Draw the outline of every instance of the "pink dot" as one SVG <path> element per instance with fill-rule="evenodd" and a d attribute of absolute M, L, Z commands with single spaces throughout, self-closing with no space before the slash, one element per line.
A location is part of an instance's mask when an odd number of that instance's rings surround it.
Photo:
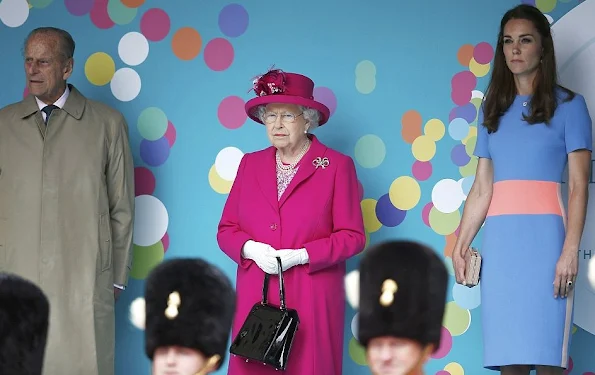
<path fill-rule="evenodd" d="M 455 231 L 454 233 L 456 237 L 458 237 L 460 233 L 460 228 L 461 230 L 460 224 Z"/>
<path fill-rule="evenodd" d="M 90 14 L 90 18 L 93 24 L 100 29 L 108 29 L 114 26 L 115 24 L 109 16 L 107 8 L 109 0 L 95 0 L 92 8 Z"/>
<path fill-rule="evenodd" d="M 430 211 L 433 207 L 433 203 L 431 202 L 430 202 L 423 207 L 422 212 L 422 219 L 425 225 L 426 225 L 429 227 L 431 227 L 429 221 L 429 217 Z"/>
<path fill-rule="evenodd" d="M 358 182 L 358 189 L 359 199 L 360 201 L 363 200 L 364 193 L 364 189 L 363 185 L 359 179 Z"/>
<path fill-rule="evenodd" d="M 475 46 L 473 54 L 473 59 L 480 64 L 487 64 L 492 60 L 494 52 L 493 47 L 489 43 L 485 42 L 481 42 Z"/>
<path fill-rule="evenodd" d="M 567 375 L 571 372 L 573 368 L 573 364 L 572 357 L 569 357 L 569 362 L 567 367 L 568 368 L 563 371 L 563 375 Z M 586 373 L 582 375 L 588 375 L 590 374 Z"/>
<path fill-rule="evenodd" d="M 441 370 L 435 373 L 437 374 L 434 375 L 451 375 L 450 372 L 449 372 L 446 370 Z"/>
<path fill-rule="evenodd" d="M 146 11 L 143 15 L 140 22 L 140 28 L 141 32 L 148 40 L 157 42 L 163 40 L 168 34 L 170 30 L 171 24 L 170 18 L 164 10 L 157 8 L 153 8 Z"/>
<path fill-rule="evenodd" d="M 29 93 L 28 89 L 26 86 L 23 92 L 23 98 L 27 97 Z"/>
<path fill-rule="evenodd" d="M 167 231 L 161 240 L 162 243 L 164 248 L 164 254 L 168 250 L 170 242 L 169 240 L 169 236 Z"/>
<path fill-rule="evenodd" d="M 595 375 L 595 372 L 586 372 L 582 375 Z M 564 374 L 566 374 L 565 372 Z"/>
<path fill-rule="evenodd" d="M 453 88 L 451 91 L 451 98 L 453 102 L 457 105 L 461 106 L 467 103 L 471 100 L 472 96 L 472 94 L 471 90 L 463 89 L 465 88 Z"/>
<path fill-rule="evenodd" d="M 441 340 L 440 345 L 438 349 L 431 357 L 434 359 L 439 359 L 445 357 L 450 351 L 452 347 L 452 337 L 449 331 L 444 327 L 442 327 L 441 334 Z"/>
<path fill-rule="evenodd" d="M 477 82 L 477 78 L 472 72 L 468 71 L 462 71 L 457 73 L 452 77 L 451 82 L 451 88 L 454 90 L 472 91 L 476 86 Z"/>
<path fill-rule="evenodd" d="M 176 130 L 174 126 L 171 122 L 172 121 L 168 121 L 168 126 L 164 135 L 168 141 L 170 149 L 174 144 L 176 140 Z"/>
<path fill-rule="evenodd" d="M 149 195 L 153 194 L 156 185 L 156 181 L 154 176 L 152 172 L 148 168 L 144 167 L 137 167 L 134 169 L 135 189 L 135 196 L 144 195 Z"/>
<path fill-rule="evenodd" d="M 227 69 L 232 64 L 234 57 L 234 49 L 230 42 L 222 38 L 215 38 L 210 41 L 207 44 L 204 51 L 204 58 L 205 62 L 210 69 L 216 71 L 222 71 Z"/>
<path fill-rule="evenodd" d="M 416 179 L 420 181 L 424 181 L 426 180 L 431 176 L 432 172 L 432 165 L 429 161 L 427 162 L 415 161 L 412 167 L 412 171 L 413 175 Z"/>
<path fill-rule="evenodd" d="M 329 108 L 331 117 L 334 113 L 337 106 L 337 100 L 335 95 L 331 89 L 327 87 L 315 87 L 313 94 L 315 100 L 320 102 L 324 104 Z"/>
<path fill-rule="evenodd" d="M 229 129 L 236 129 L 240 127 L 246 122 L 247 116 L 244 107 L 245 103 L 240 97 L 236 96 L 228 96 L 221 101 L 219 105 L 217 113 L 220 123 L 225 127 Z"/>

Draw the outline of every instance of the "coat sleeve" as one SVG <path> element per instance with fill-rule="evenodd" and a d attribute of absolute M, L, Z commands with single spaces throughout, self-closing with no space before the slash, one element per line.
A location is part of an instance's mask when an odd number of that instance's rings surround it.
<path fill-rule="evenodd" d="M 218 244 L 222 251 L 241 267 L 247 269 L 254 261 L 245 259 L 241 256 L 241 251 L 244 244 L 252 237 L 242 230 L 239 224 L 239 215 L 238 215 L 240 200 L 240 192 L 246 164 L 247 154 L 242 157 L 242 158 L 233 184 L 223 209 L 222 215 L 218 227 L 217 238 Z"/>
<path fill-rule="evenodd" d="M 135 195 L 134 190 L 134 169 L 133 160 L 129 144 L 127 121 L 121 116 L 116 122 L 115 134 L 109 147 L 106 171 L 106 179 L 110 213 L 112 237 L 112 249 L 114 284 L 123 286 L 127 285 L 129 272 L 131 268 L 132 258 L 132 251 Z"/>
<path fill-rule="evenodd" d="M 339 167 L 335 176 L 332 209 L 333 231 L 329 237 L 315 240 L 304 244 L 309 257 L 308 272 L 313 273 L 346 260 L 364 250 L 366 240 L 361 207 L 358 190 L 358 182 L 354 163 L 352 159 L 348 157 Z"/>

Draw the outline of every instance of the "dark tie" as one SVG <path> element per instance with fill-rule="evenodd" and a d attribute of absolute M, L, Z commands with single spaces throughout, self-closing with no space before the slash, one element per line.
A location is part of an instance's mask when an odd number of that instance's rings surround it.
<path fill-rule="evenodd" d="M 53 110 L 60 108 L 54 105 L 49 105 L 45 107 L 41 110 L 46 114 L 45 124 L 47 124 L 48 121 Z"/>

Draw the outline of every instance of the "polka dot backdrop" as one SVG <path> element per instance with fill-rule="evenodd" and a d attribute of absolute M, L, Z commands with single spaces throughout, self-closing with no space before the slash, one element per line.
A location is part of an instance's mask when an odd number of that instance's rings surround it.
<path fill-rule="evenodd" d="M 0 37 L 10 68 L 21 72 L 20 46 L 28 30 L 52 20 L 68 27 L 77 42 L 75 71 L 71 81 L 89 97 L 106 102 L 123 112 L 129 124 L 135 164 L 135 201 L 134 256 L 128 289 L 117 306 L 118 352 L 117 373 L 147 373 L 149 364 L 142 351 L 143 335 L 127 322 L 127 305 L 143 291 L 144 281 L 150 271 L 165 258 L 179 256 L 203 256 L 222 267 L 233 280 L 236 269 L 217 247 L 214 233 L 224 203 L 236 177 L 242 156 L 267 145 L 264 128 L 248 119 L 243 107 L 250 98 L 251 79 L 274 63 L 277 67 L 310 75 L 315 80 L 314 98 L 326 104 L 332 113 L 328 124 L 315 131 L 322 141 L 353 157 L 358 171 L 358 189 L 368 245 L 392 237 L 418 238 L 436 248 L 453 277 L 452 250 L 457 238 L 464 205 L 472 185 L 477 161 L 473 154 L 477 137 L 477 117 L 493 62 L 498 15 L 456 34 L 441 28 L 444 13 L 452 25 L 461 25 L 489 14 L 499 15 L 520 2 L 537 6 L 553 24 L 582 2 L 578 0 L 509 0 L 463 7 L 446 3 L 434 4 L 435 12 L 416 38 L 442 38 L 436 47 L 428 49 L 421 44 L 394 43 L 387 35 L 409 35 L 412 28 L 418 29 L 416 14 L 426 9 L 422 1 L 405 7 L 387 2 L 368 19 L 365 12 L 350 3 L 340 9 L 312 0 L 306 0 L 302 7 L 315 7 L 323 14 L 333 14 L 348 23 L 325 20 L 324 26 L 300 31 L 279 29 L 270 23 L 282 12 L 293 19 L 301 15 L 270 0 L 255 5 L 241 2 L 199 3 L 188 0 L 170 3 L 151 0 L 0 0 Z M 481 364 L 481 328 L 478 324 L 481 307 L 481 285 L 471 289 L 455 284 L 451 277 L 440 346 L 426 366 L 428 374 L 445 375 L 488 374 Z M 357 313 L 347 308 L 344 374 L 367 374 L 365 352 L 357 340 Z M 564 374 L 595 375 L 595 363 L 586 349 L 595 345 L 595 336 L 575 325 L 570 365 Z M 22 77 L 12 71 L 1 77 L 13 89 L 0 92 L 0 105 L 5 105 L 29 94 L 22 86 Z M 359 24 L 369 32 L 355 35 L 344 24 Z M 359 255 L 347 262 L 352 270 L 359 260 Z M 269 42 L 262 44 L 262 36 L 268 34 Z M 306 53 L 295 53 L 307 44 Z M 227 372 L 225 364 L 217 374 Z M 396 23 L 393 14 L 401 15 Z"/>

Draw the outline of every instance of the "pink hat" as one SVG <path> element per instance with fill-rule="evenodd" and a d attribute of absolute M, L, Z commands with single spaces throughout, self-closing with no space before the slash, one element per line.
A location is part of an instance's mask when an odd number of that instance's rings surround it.
<path fill-rule="evenodd" d="M 319 127 L 328 121 L 330 114 L 330 110 L 326 105 L 314 100 L 313 96 L 314 82 L 309 78 L 301 74 L 284 72 L 279 69 L 271 70 L 255 79 L 253 89 L 258 97 L 249 100 L 245 105 L 245 110 L 248 116 L 255 121 L 262 124 L 262 122 L 256 115 L 255 110 L 258 106 L 273 103 L 280 103 L 300 105 L 317 110 L 320 114 Z"/>

